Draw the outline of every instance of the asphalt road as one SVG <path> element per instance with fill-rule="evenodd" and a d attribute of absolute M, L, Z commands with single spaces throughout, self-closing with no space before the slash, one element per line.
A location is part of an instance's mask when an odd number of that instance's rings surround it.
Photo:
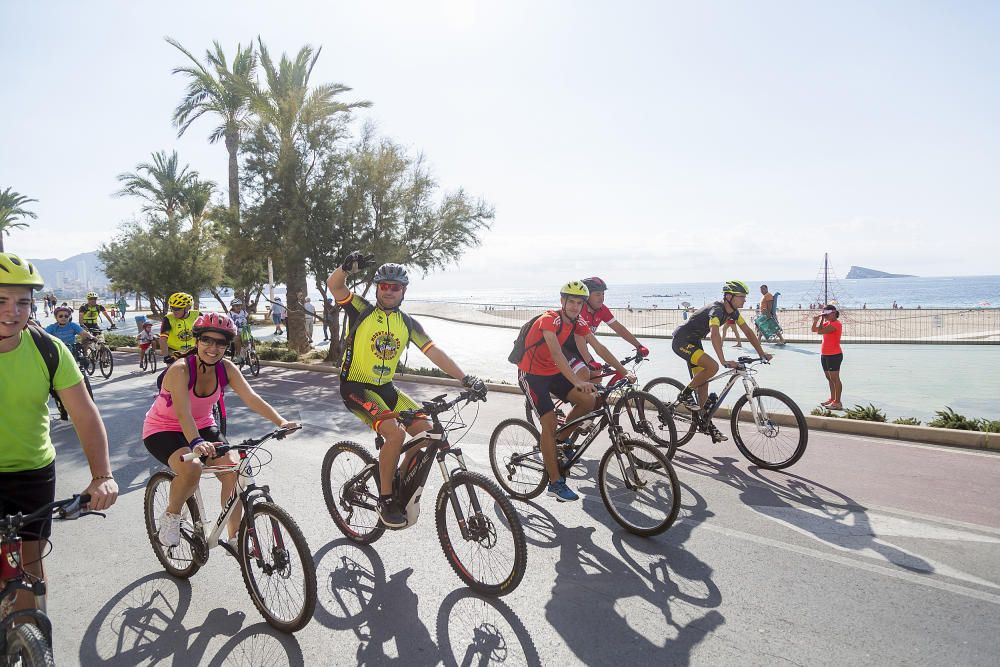
<path fill-rule="evenodd" d="M 593 481 L 599 452 L 571 482 L 583 501 L 565 505 L 544 497 L 531 504 L 516 503 L 529 540 L 528 568 L 521 586 L 505 599 L 483 600 L 470 593 L 452 572 L 438 544 L 430 508 L 441 479 L 433 472 L 420 523 L 407 531 L 388 533 L 372 547 L 357 547 L 341 536 L 325 510 L 318 477 L 323 454 L 338 439 L 371 442 L 364 428 L 343 409 L 333 375 L 265 368 L 252 385 L 287 417 L 303 420 L 306 429 L 271 448 L 275 458 L 260 477 L 303 528 L 317 564 L 320 600 L 312 623 L 292 637 L 267 627 L 252 605 L 235 561 L 219 549 L 191 581 L 176 580 L 162 572 L 145 535 L 142 513 L 144 483 L 160 465 L 146 453 L 138 433 L 154 392 L 153 376 L 133 372 L 134 355 L 119 354 L 114 377 L 95 381 L 96 397 L 109 431 L 114 471 L 123 495 L 105 520 L 94 517 L 54 525 L 54 549 L 47 561 L 58 664 L 111 665 L 158 664 L 193 665 L 502 664 L 995 664 L 1000 651 L 1000 455 L 812 432 L 806 456 L 786 474 L 756 470 L 729 443 L 714 445 L 700 435 L 674 459 L 683 488 L 683 515 L 667 533 L 652 539 L 633 537 L 611 521 Z M 462 413 L 473 424 L 462 446 L 472 467 L 490 475 L 486 442 L 499 420 L 522 413 L 518 396 L 496 394 Z M 71 426 L 54 420 L 60 497 L 83 489 L 90 477 Z M 230 439 L 263 434 L 270 425 L 230 398 Z M 417 398 L 429 398 L 447 389 L 429 385 L 403 385 Z M 203 481 L 206 502 L 214 502 L 217 481 Z"/>

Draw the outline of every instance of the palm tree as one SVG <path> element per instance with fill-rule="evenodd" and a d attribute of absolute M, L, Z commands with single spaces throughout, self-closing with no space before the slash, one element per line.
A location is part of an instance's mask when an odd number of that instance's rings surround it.
<path fill-rule="evenodd" d="M 153 163 L 140 163 L 136 168 L 136 172 L 119 174 L 117 179 L 125 185 L 115 196 L 137 196 L 149 202 L 143 207 L 143 211 L 163 213 L 169 222 L 173 222 L 176 216 L 184 212 L 187 194 L 191 187 L 199 183 L 198 172 L 189 169 L 188 164 L 179 169 L 179 160 L 176 150 L 168 156 L 164 150 L 153 154 Z"/>
<path fill-rule="evenodd" d="M 201 181 L 196 178 L 185 191 L 183 196 L 184 210 L 192 225 L 192 230 L 199 232 L 202 224 L 208 217 L 211 212 L 210 207 L 212 195 L 215 191 L 215 183 L 211 181 Z"/>
<path fill-rule="evenodd" d="M 25 204 L 39 201 L 25 196 L 8 188 L 0 192 L 0 252 L 4 252 L 3 239 L 4 234 L 9 235 L 12 228 L 27 228 L 28 222 L 19 221 L 23 218 L 37 219 L 37 214 L 25 208 Z"/>
<path fill-rule="evenodd" d="M 214 50 L 206 50 L 204 66 L 177 41 L 168 37 L 167 41 L 190 59 L 192 66 L 174 68 L 173 73 L 187 75 L 189 80 L 185 96 L 174 112 L 173 121 L 180 137 L 196 119 L 207 113 L 215 114 L 221 122 L 208 137 L 212 144 L 223 138 L 229 155 L 228 173 L 229 187 L 229 205 L 238 224 L 239 218 L 239 186 L 238 155 L 242 133 L 249 127 L 251 113 L 250 92 L 254 86 L 257 61 L 252 45 L 245 48 L 238 44 L 231 69 L 219 42 L 213 42 Z"/>
<path fill-rule="evenodd" d="M 297 306 L 295 295 L 307 293 L 305 228 L 307 211 L 303 211 L 301 189 L 306 187 L 310 168 L 304 163 L 301 146 L 308 143 L 310 129 L 322 124 L 333 122 L 338 115 L 348 113 L 351 109 L 372 106 L 366 101 L 343 103 L 334 98 L 352 89 L 342 84 L 323 84 L 310 89 L 309 78 L 322 49 L 313 50 L 308 44 L 300 49 L 293 61 L 284 53 L 279 63 L 275 63 L 263 42 L 258 38 L 260 63 L 265 75 L 267 90 L 253 88 L 252 101 L 260 130 L 276 147 L 278 152 L 275 177 L 281 197 L 284 254 L 289 313 L 289 346 L 303 353 L 308 347 L 302 308 Z"/>

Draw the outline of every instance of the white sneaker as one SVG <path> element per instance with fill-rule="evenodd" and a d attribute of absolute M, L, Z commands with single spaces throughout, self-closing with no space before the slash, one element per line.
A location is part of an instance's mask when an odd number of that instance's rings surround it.
<path fill-rule="evenodd" d="M 158 531 L 158 538 L 161 544 L 169 548 L 178 546 L 180 542 L 180 528 L 182 517 L 178 514 L 172 514 L 165 511 L 160 520 L 160 525 Z"/>
<path fill-rule="evenodd" d="M 230 537 L 227 541 L 228 545 L 232 548 L 234 553 L 239 554 L 239 542 L 238 537 Z"/>

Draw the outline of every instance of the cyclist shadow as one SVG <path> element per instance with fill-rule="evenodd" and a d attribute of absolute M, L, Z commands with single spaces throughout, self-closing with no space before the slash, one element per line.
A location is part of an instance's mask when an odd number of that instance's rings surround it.
<path fill-rule="evenodd" d="M 168 660 L 178 664 L 199 664 L 205 657 L 209 645 L 216 636 L 233 637 L 226 645 L 232 653 L 238 646 L 237 637 L 246 638 L 240 631 L 246 618 L 243 612 L 230 612 L 222 608 L 210 609 L 203 623 L 194 627 L 186 627 L 183 620 L 191 604 L 191 586 L 188 581 L 175 579 L 164 573 L 152 573 L 127 586 L 105 603 L 88 626 L 80 646 L 80 663 L 87 665 L 133 665 L 142 662 L 153 664 Z M 290 645 L 301 655 L 297 642 L 291 636 L 282 636 L 278 639 L 286 648 Z"/>
<path fill-rule="evenodd" d="M 626 536 L 619 527 L 613 537 L 618 554 L 614 554 L 595 544 L 593 538 L 596 528 L 591 526 L 564 526 L 549 512 L 535 503 L 525 503 L 535 512 L 522 512 L 522 521 L 528 541 L 543 548 L 559 548 L 560 556 L 556 564 L 556 580 L 545 609 L 546 618 L 579 660 L 587 664 L 630 663 L 647 664 L 651 662 L 675 664 L 686 663 L 695 647 L 726 620 L 716 609 L 722 602 L 721 592 L 711 581 L 711 568 L 681 547 L 696 525 L 709 515 L 701 498 L 692 508 L 693 520 L 676 523 L 664 534 L 655 539 Z M 686 601 L 684 617 L 675 618 L 670 603 L 671 594 Z M 703 614 L 691 617 L 691 605 L 709 609 Z M 618 611 L 619 600 L 628 601 L 629 612 Z M 701 592 L 686 584 L 688 580 L 697 581 Z M 628 619 L 642 619 L 641 627 L 634 627 Z M 614 641 L 604 643 L 593 640 L 602 637 L 613 637 Z"/>
<path fill-rule="evenodd" d="M 525 625 L 511 608 L 500 599 L 481 596 L 469 589 L 458 589 L 446 596 L 439 608 L 436 626 L 438 644 L 442 661 L 447 665 L 504 664 L 538 666 L 542 664 L 533 640 Z"/>
<path fill-rule="evenodd" d="M 751 465 L 745 470 L 736 465 L 739 461 L 733 457 L 716 457 L 709 459 L 680 449 L 675 457 L 675 466 L 691 472 L 720 480 L 739 491 L 741 502 L 754 511 L 778 523 L 842 551 L 853 552 L 918 574 L 933 574 L 936 567 L 919 556 L 880 539 L 877 530 L 873 527 L 865 507 L 843 493 L 807 478 L 786 471 L 772 472 Z M 776 475 L 777 479 L 768 478 L 765 473 Z"/>

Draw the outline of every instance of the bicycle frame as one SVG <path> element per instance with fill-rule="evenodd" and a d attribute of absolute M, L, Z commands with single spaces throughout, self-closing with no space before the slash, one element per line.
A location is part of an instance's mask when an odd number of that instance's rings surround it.
<path fill-rule="evenodd" d="M 747 366 L 748 362 L 741 361 L 738 368 L 726 370 L 713 377 L 706 382 L 706 386 L 714 381 L 725 377 L 730 377 L 721 393 L 719 393 L 715 403 L 704 417 L 707 421 L 713 418 L 726 397 L 738 380 L 742 380 L 746 397 L 756 424 L 760 425 L 761 421 L 769 418 L 767 414 L 759 414 L 763 407 L 752 400 L 754 392 L 760 387 L 752 376 L 756 371 Z"/>

